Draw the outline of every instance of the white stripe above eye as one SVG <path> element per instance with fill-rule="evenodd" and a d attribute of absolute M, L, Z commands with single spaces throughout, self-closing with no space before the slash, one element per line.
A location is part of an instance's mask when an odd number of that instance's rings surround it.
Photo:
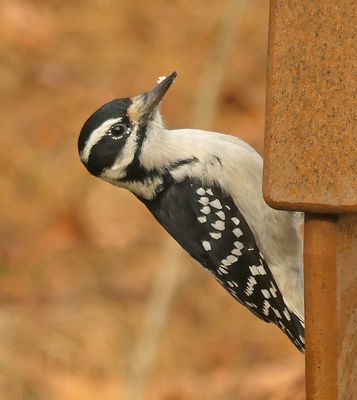
<path fill-rule="evenodd" d="M 85 163 L 87 163 L 90 155 L 91 150 L 93 147 L 95 145 L 103 138 L 108 130 L 113 124 L 122 120 L 122 118 L 111 118 L 113 119 L 109 119 L 104 122 L 97 128 L 91 133 L 89 137 L 81 154 L 81 160 Z"/>

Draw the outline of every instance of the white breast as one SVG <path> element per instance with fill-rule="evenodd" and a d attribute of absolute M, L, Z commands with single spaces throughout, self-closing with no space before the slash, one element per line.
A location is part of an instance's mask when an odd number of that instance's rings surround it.
<path fill-rule="evenodd" d="M 158 130 L 148 137 L 143 146 L 141 159 L 144 167 L 161 169 L 178 159 L 196 157 L 200 162 L 181 166 L 172 173 L 176 181 L 180 181 L 187 177 L 196 178 L 207 184 L 219 182 L 223 190 L 230 194 L 244 216 L 254 235 L 257 243 L 274 276 L 287 303 L 292 309 L 302 316 L 304 312 L 303 297 L 303 280 L 302 241 L 300 230 L 303 219 L 303 213 L 293 213 L 274 210 L 267 206 L 263 199 L 262 188 L 263 161 L 259 154 L 246 143 L 235 137 L 212 132 L 188 129 L 181 129 L 168 131 Z"/>

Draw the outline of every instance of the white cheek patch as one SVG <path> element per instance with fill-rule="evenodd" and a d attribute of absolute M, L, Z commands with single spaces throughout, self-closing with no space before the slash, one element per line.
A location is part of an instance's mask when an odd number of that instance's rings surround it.
<path fill-rule="evenodd" d="M 106 134 L 106 133 L 111 126 L 115 123 L 119 122 L 123 119 L 121 118 L 114 118 L 107 120 L 94 130 L 87 141 L 83 150 L 81 153 L 81 160 L 85 163 L 87 163 L 90 155 L 91 150 L 95 144 L 96 145 Z"/>
<path fill-rule="evenodd" d="M 147 179 L 141 182 L 139 181 L 134 181 L 124 182 L 117 179 L 118 175 L 114 174 L 112 170 L 107 170 L 102 173 L 100 177 L 105 181 L 116 186 L 127 189 L 134 194 L 147 200 L 152 200 L 163 182 L 163 179 L 159 177 L 155 177 Z"/>

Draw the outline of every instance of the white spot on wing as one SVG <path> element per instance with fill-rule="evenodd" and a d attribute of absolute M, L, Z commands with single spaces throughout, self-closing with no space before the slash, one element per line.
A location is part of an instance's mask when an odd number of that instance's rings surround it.
<path fill-rule="evenodd" d="M 254 291 L 254 287 L 257 283 L 256 279 L 254 277 L 250 276 L 248 279 L 248 283 L 246 289 L 244 291 L 248 297 L 249 296 L 252 295 Z"/>
<path fill-rule="evenodd" d="M 222 209 L 222 206 L 219 200 L 218 199 L 214 199 L 216 200 L 210 202 L 209 204 L 215 208 L 220 209 Z"/>
<path fill-rule="evenodd" d="M 243 249 L 244 247 L 244 246 L 241 242 L 237 241 L 235 243 L 234 241 L 234 246 L 239 250 Z"/>
<path fill-rule="evenodd" d="M 258 273 L 261 275 L 266 275 L 266 271 L 264 267 L 262 265 L 258 265 L 260 266 L 257 266 Z"/>
<path fill-rule="evenodd" d="M 232 231 L 234 235 L 238 238 L 242 236 L 243 234 L 240 228 L 236 228 Z"/>
<path fill-rule="evenodd" d="M 205 250 L 207 251 L 211 250 L 211 246 L 209 242 L 207 241 L 202 241 L 202 245 Z"/>
<path fill-rule="evenodd" d="M 258 275 L 259 275 L 259 273 L 257 267 L 254 265 L 250 266 L 249 268 L 253 276 Z"/>
<path fill-rule="evenodd" d="M 273 307 L 272 308 L 272 309 L 276 315 L 277 317 L 281 319 L 282 317 L 278 309 L 277 309 Z"/>
<path fill-rule="evenodd" d="M 238 257 L 243 254 L 242 253 L 241 251 L 237 249 L 233 249 L 231 252 L 232 254 L 238 256 Z"/>
<path fill-rule="evenodd" d="M 207 192 L 202 188 L 200 188 L 196 190 L 196 192 L 197 194 L 202 196 L 203 195 Z"/>
<path fill-rule="evenodd" d="M 211 210 L 209 206 L 205 206 L 199 210 L 204 214 L 208 215 L 211 211 Z"/>
<path fill-rule="evenodd" d="M 257 309 L 258 308 L 256 304 L 249 302 L 245 302 L 246 305 L 251 308 L 256 308 Z"/>
<path fill-rule="evenodd" d="M 218 232 L 209 232 L 209 235 L 213 238 L 217 240 L 221 238 L 222 234 L 220 232 L 216 233 Z"/>
<path fill-rule="evenodd" d="M 271 296 L 270 292 L 266 289 L 262 289 L 261 291 L 264 297 L 267 299 L 271 298 Z"/>
<path fill-rule="evenodd" d="M 197 201 L 204 206 L 207 206 L 209 202 L 209 198 L 207 197 L 202 197 Z"/>
<path fill-rule="evenodd" d="M 207 222 L 207 217 L 205 216 L 201 216 L 197 218 L 200 223 L 204 223 Z"/>
<path fill-rule="evenodd" d="M 231 218 L 232 222 L 236 225 L 239 225 L 240 222 L 238 218 L 237 217 L 233 217 Z"/>
<path fill-rule="evenodd" d="M 215 213 L 220 219 L 225 220 L 225 215 L 223 211 L 219 211 Z"/>
<path fill-rule="evenodd" d="M 211 224 L 212 227 L 218 230 L 223 231 L 225 228 L 225 223 L 222 221 L 221 220 L 217 220 L 216 222 Z"/>
<path fill-rule="evenodd" d="M 276 298 L 277 296 L 277 289 L 274 284 L 275 283 L 271 282 L 272 286 L 270 289 L 269 289 L 272 295 L 272 296 Z"/>
<path fill-rule="evenodd" d="M 264 300 L 263 307 L 262 311 L 265 316 L 268 316 L 269 314 L 269 308 L 271 307 L 269 302 L 266 300 Z"/>
<path fill-rule="evenodd" d="M 281 321 L 277 321 L 278 323 L 278 324 L 283 331 L 286 332 L 286 329 L 284 325 Z"/>
<path fill-rule="evenodd" d="M 212 196 L 213 194 L 212 190 L 210 188 L 206 190 L 206 193 Z"/>
<path fill-rule="evenodd" d="M 290 321 L 291 319 L 290 313 L 289 312 L 286 307 L 285 307 L 283 311 L 283 313 L 287 320 Z"/>
<path fill-rule="evenodd" d="M 237 257 L 233 255 L 229 255 L 227 258 L 227 260 L 231 263 L 233 263 L 239 260 L 238 259 Z"/>

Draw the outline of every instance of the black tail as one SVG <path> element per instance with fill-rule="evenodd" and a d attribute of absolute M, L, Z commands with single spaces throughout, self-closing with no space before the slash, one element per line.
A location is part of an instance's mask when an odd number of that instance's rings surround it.
<path fill-rule="evenodd" d="M 288 337 L 291 341 L 298 349 L 300 351 L 304 353 L 305 351 L 305 327 L 304 320 L 302 320 L 300 316 L 295 313 L 288 307 L 286 307 L 289 311 L 290 320 L 284 315 L 286 321 L 282 321 L 281 319 L 275 321 L 275 323 Z"/>

